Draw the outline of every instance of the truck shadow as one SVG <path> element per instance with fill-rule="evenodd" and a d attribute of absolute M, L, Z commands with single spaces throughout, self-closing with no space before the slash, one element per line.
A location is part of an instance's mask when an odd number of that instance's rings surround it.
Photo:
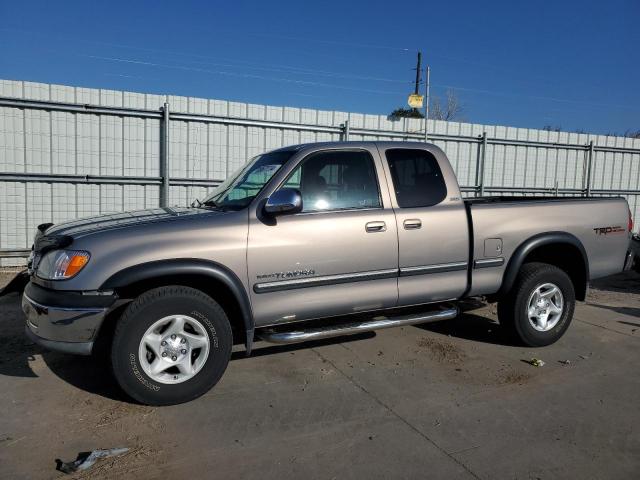
<path fill-rule="evenodd" d="M 132 402 L 120 389 L 108 366 L 104 360 L 98 359 L 91 357 L 82 357 L 81 361 L 75 356 L 43 351 L 42 358 L 51 371 L 53 373 L 62 380 L 71 385 L 86 392 L 119 401 Z"/>
<path fill-rule="evenodd" d="M 593 303 L 589 303 L 589 305 L 599 308 L 610 310 L 614 312 L 626 315 L 635 317 L 640 318 L 640 308 L 632 307 L 613 306 Z M 629 322 L 618 321 L 621 323 L 625 323 L 634 326 L 640 326 L 640 324 L 636 324 Z"/>
<path fill-rule="evenodd" d="M 640 294 L 640 273 L 633 271 L 627 271 L 611 276 L 595 280 L 590 283 L 590 288 L 597 290 L 633 294 Z"/>
<path fill-rule="evenodd" d="M 62 380 L 73 386 L 86 392 L 119 401 L 132 402 L 121 391 L 111 373 L 106 358 L 93 357 L 80 357 L 47 351 L 29 341 L 24 332 L 24 323 L 18 295 L 11 294 L 0 299 L 0 307 L 2 327 L 0 335 L 0 342 L 4 347 L 0 352 L 0 376 L 37 378 L 44 367 L 36 364 L 41 356 L 49 371 Z M 502 337 L 498 324 L 489 318 L 467 311 L 456 318 L 457 319 L 415 326 L 423 330 L 470 340 L 503 345 L 512 345 Z M 246 356 L 243 348 L 235 348 L 230 361 L 252 360 L 256 358 L 335 344 L 356 342 L 375 338 L 376 332 L 365 332 L 360 334 L 345 336 L 310 342 L 286 345 L 275 345 L 258 341 L 250 357 Z M 471 305 L 466 308 L 476 308 L 481 305 Z M 41 374 L 46 377 L 48 371 Z"/>
<path fill-rule="evenodd" d="M 0 332 L 0 344 L 4 346 L 0 351 L 0 376 L 30 378 L 47 377 L 46 369 L 65 382 L 83 391 L 117 401 L 132 402 L 120 389 L 112 374 L 106 358 L 91 356 L 81 357 L 48 351 L 31 342 L 24 333 L 24 321 L 20 306 L 20 297 L 16 293 L 0 298 L 0 321 L 2 325 Z M 346 337 L 338 337 L 314 342 L 286 345 L 273 345 L 258 341 L 250 357 L 246 357 L 243 347 L 232 353 L 231 361 L 234 361 L 284 353 L 326 345 L 364 340 L 376 336 L 373 331 Z M 41 361 L 40 357 L 46 366 L 36 364 Z M 42 372 L 40 376 L 37 372 Z"/>
<path fill-rule="evenodd" d="M 473 341 L 506 346 L 516 346 L 516 344 L 505 335 L 498 322 L 484 316 L 469 312 L 465 312 L 452 320 L 416 325 L 415 327 L 419 329 L 444 335 Z"/>
<path fill-rule="evenodd" d="M 20 295 L 12 293 L 0 298 L 0 345 L 4 345 L 0 352 L 0 377 L 45 378 L 48 374 L 47 369 L 62 380 L 82 390 L 115 400 L 128 401 L 120 390 L 111 374 L 110 368 L 101 360 L 91 357 L 80 357 L 52 352 L 41 348 L 29 340 L 24 333 L 24 318 L 20 306 Z M 40 360 L 40 356 L 45 365 L 39 364 Z M 47 383 L 43 383 L 42 388 L 46 388 Z"/>
<path fill-rule="evenodd" d="M 131 403 L 136 403 L 124 394 L 118 385 L 105 358 L 82 357 L 80 362 L 77 356 L 58 354 L 43 350 L 34 345 L 35 350 L 32 354 L 40 353 L 45 363 L 54 374 L 64 381 L 86 392 L 105 397 L 113 400 Z M 250 360 L 257 357 L 279 354 L 293 351 L 318 346 L 362 340 L 376 336 L 373 332 L 348 337 L 336 338 L 321 341 L 290 345 L 273 345 L 266 347 L 259 347 L 265 343 L 260 342 L 249 358 L 245 355 L 244 349 L 232 352 L 231 361 L 246 359 Z M 30 376 L 37 376 L 32 371 Z M 0 369 L 0 374 L 4 373 Z"/>
<path fill-rule="evenodd" d="M 247 359 L 290 352 L 343 343 L 350 343 L 369 339 L 375 337 L 375 332 L 364 332 L 358 334 L 335 337 L 327 339 L 307 342 L 282 345 L 271 344 L 261 341 L 256 342 L 251 354 L 248 358 L 244 350 L 245 349 L 232 352 L 231 361 Z"/>

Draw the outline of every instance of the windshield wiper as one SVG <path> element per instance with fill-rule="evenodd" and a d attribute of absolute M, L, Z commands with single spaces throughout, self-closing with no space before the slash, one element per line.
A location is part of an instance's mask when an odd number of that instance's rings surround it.
<path fill-rule="evenodd" d="M 199 199 L 195 199 L 191 204 L 192 209 L 193 208 L 211 208 L 222 211 L 226 211 L 225 207 L 216 203 L 215 201 L 211 200 L 204 202 L 200 201 Z"/>
<path fill-rule="evenodd" d="M 200 201 L 200 206 L 203 206 L 217 208 L 222 208 L 222 206 L 218 204 L 215 200 L 207 200 L 209 201 L 201 202 Z"/>
<path fill-rule="evenodd" d="M 225 212 L 230 210 L 234 210 L 229 206 L 220 204 L 213 200 L 210 200 L 205 202 L 201 202 L 201 207 L 209 208 Z"/>

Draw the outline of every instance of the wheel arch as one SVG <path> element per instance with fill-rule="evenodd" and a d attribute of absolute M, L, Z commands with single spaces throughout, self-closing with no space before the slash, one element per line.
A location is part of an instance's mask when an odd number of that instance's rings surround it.
<path fill-rule="evenodd" d="M 577 299 L 582 301 L 586 299 L 587 286 L 589 278 L 589 266 L 587 253 L 581 241 L 575 236 L 567 232 L 554 232 L 541 233 L 527 239 L 518 246 L 510 258 L 506 268 L 499 294 L 504 295 L 511 289 L 523 264 L 530 262 L 540 262 L 552 264 L 564 270 L 572 281 Z"/>
<path fill-rule="evenodd" d="M 251 352 L 254 335 L 254 320 L 249 297 L 244 286 L 238 276 L 226 267 L 216 262 L 199 259 L 170 259 L 139 264 L 124 269 L 108 278 L 101 286 L 101 290 L 114 290 L 123 298 L 134 298 L 143 292 L 156 287 L 175 284 L 188 286 L 202 291 L 218 301 L 226 312 L 233 327 L 241 327 L 244 332 L 244 340 L 247 356 Z M 240 323 L 236 317 L 240 317 Z"/>

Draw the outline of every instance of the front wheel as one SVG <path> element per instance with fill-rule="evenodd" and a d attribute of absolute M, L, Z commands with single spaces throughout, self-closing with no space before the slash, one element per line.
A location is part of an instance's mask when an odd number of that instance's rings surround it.
<path fill-rule="evenodd" d="M 569 326 L 573 316 L 575 305 L 575 292 L 571 280 L 564 271 L 552 265 L 536 262 L 523 265 L 511 290 L 498 304 L 498 316 L 501 326 L 516 340 L 530 347 L 546 346 L 555 343 L 565 332 Z"/>
<path fill-rule="evenodd" d="M 144 293 L 129 305 L 116 325 L 111 350 L 111 360 L 114 376 L 125 393 L 140 403 L 151 405 L 166 405 L 182 403 L 200 397 L 217 383 L 226 369 L 230 356 L 233 342 L 231 328 L 224 311 L 212 298 L 198 290 L 181 286 L 169 286 L 154 289 Z"/>

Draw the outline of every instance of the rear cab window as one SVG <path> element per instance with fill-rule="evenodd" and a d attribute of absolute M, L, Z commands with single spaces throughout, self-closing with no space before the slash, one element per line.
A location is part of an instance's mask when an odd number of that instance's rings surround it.
<path fill-rule="evenodd" d="M 441 202 L 447 197 L 447 190 L 443 175 L 436 159 L 430 152 L 420 149 L 392 149 L 386 149 L 385 154 L 391 174 L 397 204 L 401 208 L 429 207 Z"/>

